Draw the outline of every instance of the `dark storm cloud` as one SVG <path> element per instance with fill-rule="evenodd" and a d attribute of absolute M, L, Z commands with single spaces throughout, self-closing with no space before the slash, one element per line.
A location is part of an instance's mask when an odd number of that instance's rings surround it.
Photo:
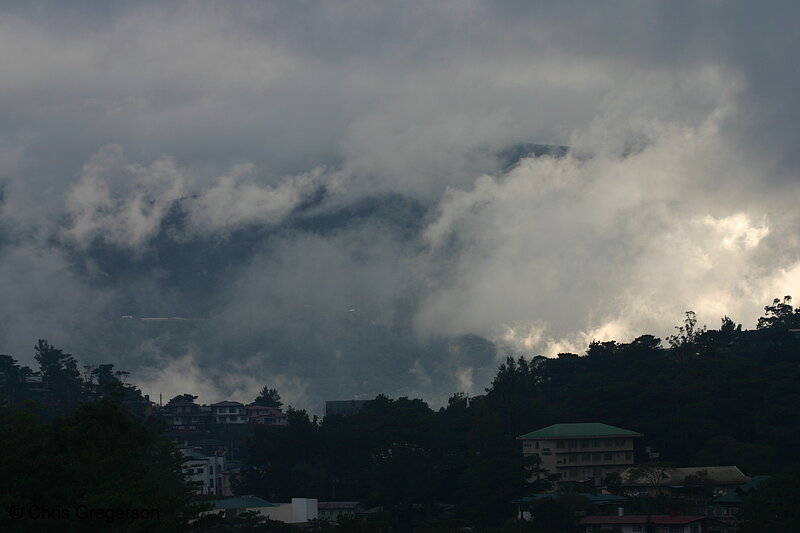
<path fill-rule="evenodd" d="M 800 286 L 800 243 L 796 237 L 798 113 L 797 6 L 788 2 L 762 7 L 750 3 L 420 2 L 87 2 L 7 2 L 0 13 L 0 173 L 3 193 L 0 219 L 1 349 L 29 363 L 34 339 L 43 336 L 94 363 L 109 360 L 130 371 L 149 392 L 171 394 L 194 390 L 207 400 L 230 396 L 246 399 L 267 382 L 278 386 L 291 403 L 318 408 L 322 399 L 379 393 L 420 394 L 438 403 L 456 389 L 479 394 L 505 349 L 539 354 L 582 349 L 591 338 L 624 338 L 648 331 L 664 336 L 690 307 L 712 326 L 723 313 L 752 326 L 763 304 Z M 515 162 L 506 157 L 533 149 L 528 142 L 572 147 Z M 128 314 L 198 319 L 160 324 L 121 320 Z"/>

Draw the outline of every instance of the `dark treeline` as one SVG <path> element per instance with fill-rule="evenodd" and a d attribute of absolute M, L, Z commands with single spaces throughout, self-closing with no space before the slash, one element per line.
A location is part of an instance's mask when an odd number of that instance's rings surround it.
<path fill-rule="evenodd" d="M 756 329 L 748 332 L 725 316 L 718 330 L 698 327 L 694 314 L 688 311 L 685 320 L 665 342 L 646 334 L 628 343 L 594 342 L 583 355 L 561 354 L 557 357 L 508 357 L 483 395 L 453 394 L 446 407 L 434 410 L 420 399 L 377 397 L 352 416 L 311 417 L 303 410 L 288 408 L 288 427 L 250 426 L 243 472 L 234 489 L 240 494 L 253 494 L 271 501 L 286 501 L 292 497 L 314 497 L 320 500 L 358 500 L 368 507 L 381 507 L 374 531 L 446 531 L 458 525 L 498 526 L 513 520 L 516 498 L 549 488 L 551 480 L 534 462 L 524 463 L 517 435 L 554 423 L 603 422 L 644 433 L 636 462 L 645 462 L 644 445 L 658 451 L 663 462 L 678 466 L 738 465 L 747 475 L 773 474 L 782 485 L 797 488 L 785 474 L 800 466 L 795 452 L 800 439 L 800 338 L 800 314 L 786 297 L 766 307 Z M 56 439 L 68 446 L 57 458 L 76 453 L 89 463 L 95 461 L 122 469 L 137 462 L 137 453 L 155 458 L 140 476 L 153 475 L 166 490 L 177 471 L 158 443 L 156 423 L 135 412 L 141 395 L 107 364 L 88 370 L 81 376 L 72 357 L 42 341 L 35 347 L 40 376 L 50 384 L 46 393 L 22 385 L 37 376 L 6 355 L 2 357 L 3 426 L 0 441 L 5 454 L 0 474 L 15 481 L 3 497 L 5 503 L 42 496 L 54 482 L 52 464 L 35 466 L 33 457 Z M 68 498 L 84 498 L 93 494 L 94 473 L 92 469 Z M 113 420 L 121 434 L 91 433 L 97 417 Z M 774 499 L 759 503 L 769 517 L 794 512 L 776 510 Z M 188 516 L 186 494 L 175 494 L 181 510 L 168 516 Z M 38 399 L 49 407 L 18 409 Z M 94 444 L 81 451 L 80 434 Z M 136 485 L 136 474 L 119 482 Z M 61 415 L 51 422 L 42 421 L 54 414 Z M 139 448 L 122 443 L 131 438 Z M 530 483 L 527 472 L 539 479 Z M 60 482 L 71 482 L 67 472 Z M 128 455 L 116 459 L 119 449 Z"/>
<path fill-rule="evenodd" d="M 114 364 L 102 364 L 95 366 L 84 366 L 82 373 L 78 368 L 78 363 L 75 357 L 53 346 L 46 339 L 40 339 L 34 348 L 34 356 L 39 366 L 39 370 L 35 371 L 29 367 L 21 365 L 10 355 L 0 354 L 0 399 L 12 405 L 24 406 L 29 410 L 34 410 L 47 419 L 60 415 L 68 415 L 74 413 L 80 404 L 91 401 L 108 400 L 121 403 L 138 412 L 143 411 L 150 404 L 138 388 L 124 382 L 127 372 L 114 370 Z"/>
<path fill-rule="evenodd" d="M 428 509 L 441 502 L 456 504 L 455 515 L 474 523 L 494 523 L 511 513 L 511 499 L 544 487 L 546 480 L 532 487 L 518 474 L 523 470 L 520 444 L 514 438 L 520 434 L 555 423 L 602 421 L 645 434 L 636 462 L 645 462 L 644 445 L 660 452 L 660 461 L 677 466 L 737 465 L 748 475 L 777 473 L 798 463 L 796 449 L 800 439 L 800 341 L 790 329 L 800 328 L 800 314 L 787 299 L 769 305 L 756 330 L 746 331 L 725 316 L 718 330 L 697 326 L 694 313 L 688 312 L 684 322 L 666 342 L 646 334 L 629 343 L 593 342 L 584 355 L 561 354 L 557 357 L 507 358 L 485 394 L 470 398 L 462 394 L 452 395 L 447 406 L 435 412 L 420 400 L 379 396 L 356 415 L 329 417 L 320 422 L 301 411 L 292 411 L 288 428 L 257 428 L 249 444 L 251 467 L 239 489 L 277 499 L 294 494 L 314 494 L 323 499 L 360 500 L 401 510 L 416 504 Z"/>

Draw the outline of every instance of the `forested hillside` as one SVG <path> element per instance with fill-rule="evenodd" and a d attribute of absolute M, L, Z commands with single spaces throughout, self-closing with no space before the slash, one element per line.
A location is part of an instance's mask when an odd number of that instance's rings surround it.
<path fill-rule="evenodd" d="M 508 356 L 483 395 L 471 397 L 455 392 L 446 406 L 434 411 L 421 399 L 377 397 L 355 415 L 316 419 L 303 410 L 288 408 L 289 425 L 284 427 L 250 426 L 244 472 L 234 490 L 241 494 L 254 494 L 275 502 L 303 494 L 323 500 L 355 500 L 384 509 L 384 518 L 401 529 L 434 517 L 456 517 L 466 523 L 498 524 L 513 516 L 514 499 L 550 486 L 545 472 L 535 484 L 526 481 L 526 468 L 537 471 L 537 463 L 523 460 L 517 435 L 555 423 L 602 422 L 644 433 L 636 461 L 646 461 L 645 445 L 660 453 L 660 461 L 677 466 L 736 465 L 748 475 L 779 474 L 799 465 L 795 451 L 800 438 L 800 340 L 795 329 L 800 328 L 800 315 L 788 298 L 769 305 L 756 330 L 746 331 L 725 316 L 718 330 L 699 327 L 692 312 L 665 342 L 645 334 L 628 343 L 593 342 L 584 354 L 560 354 L 557 358 Z M 20 366 L 10 356 L 3 356 L 2 365 L 4 478 L 20 480 L 22 465 L 34 465 L 25 437 L 62 454 L 96 454 L 81 460 L 102 463 L 121 450 L 131 462 L 140 454 L 154 454 L 153 425 L 141 411 L 129 419 L 107 406 L 117 404 L 134 413 L 142 398 L 109 364 L 88 370 L 82 378 L 74 358 L 41 340 L 36 349 L 39 372 Z M 49 484 L 50 467 L 30 468 L 26 484 L 15 484 L 18 498 L 32 498 Z M 123 426 L 104 448 L 90 428 L 104 419 Z M 89 496 L 96 491 L 91 475 L 108 475 L 101 468 L 75 486 Z M 34 394 L 23 384 L 40 375 L 49 385 L 46 391 Z M 80 434 L 92 435 L 92 446 L 80 447 Z M 163 474 L 175 468 L 162 453 Z M 52 424 L 42 421 L 60 415 Z"/>
<path fill-rule="evenodd" d="M 250 445 L 252 467 L 240 489 L 278 499 L 292 493 L 314 493 L 326 499 L 362 499 L 376 505 L 408 507 L 412 504 L 457 503 L 460 516 L 489 523 L 508 513 L 511 499 L 544 487 L 544 482 L 531 487 L 520 474 L 523 461 L 517 435 L 555 423 L 599 421 L 644 433 L 637 461 L 651 460 L 642 452 L 646 445 L 660 453 L 660 461 L 678 466 L 736 465 L 748 475 L 777 473 L 798 463 L 795 449 L 800 437 L 800 395 L 796 389 L 800 374 L 800 340 L 790 330 L 800 326 L 800 315 L 787 299 L 769 305 L 756 330 L 746 331 L 725 316 L 719 329 L 699 328 L 692 312 L 665 343 L 647 334 L 629 343 L 592 343 L 585 354 L 561 354 L 556 358 L 507 358 L 483 396 L 471 397 L 454 393 L 446 407 L 434 412 L 421 400 L 380 396 L 354 416 L 310 420 L 303 411 L 294 411 L 287 429 L 257 428 Z"/>

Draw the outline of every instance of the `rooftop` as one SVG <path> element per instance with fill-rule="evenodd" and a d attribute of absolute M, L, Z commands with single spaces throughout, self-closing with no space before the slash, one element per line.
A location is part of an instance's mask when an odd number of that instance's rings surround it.
<path fill-rule="evenodd" d="M 627 436 L 638 437 L 642 436 L 642 434 L 632 431 L 602 423 L 568 423 L 566 424 L 556 424 L 527 433 L 516 438 L 519 439 L 544 438 L 595 437 Z"/>
<path fill-rule="evenodd" d="M 213 407 L 219 407 L 238 406 L 243 406 L 243 404 L 239 402 L 233 401 L 222 401 L 210 405 Z"/>
<path fill-rule="evenodd" d="M 581 493 L 572 493 L 553 492 L 549 493 L 539 493 L 524 497 L 519 502 L 527 503 L 536 502 L 546 500 L 552 500 L 557 499 L 567 494 L 571 496 L 577 495 L 586 498 L 590 504 L 600 505 L 609 504 L 619 504 L 630 500 L 626 497 L 609 494 Z"/>
<path fill-rule="evenodd" d="M 318 502 L 318 510 L 340 510 L 355 509 L 358 507 L 360 502 L 356 501 L 335 501 L 331 502 Z"/>
<path fill-rule="evenodd" d="M 278 505 L 267 501 L 252 495 L 233 497 L 220 500 L 213 500 L 214 509 L 239 509 L 265 507 L 277 507 Z"/>
<path fill-rule="evenodd" d="M 585 525 L 592 524 L 601 525 L 608 524 L 612 525 L 617 524 L 644 524 L 648 522 L 648 518 L 653 524 L 664 525 L 676 525 L 687 524 L 698 521 L 705 520 L 704 516 L 661 515 L 640 515 L 610 516 L 590 515 L 581 519 L 580 523 Z"/>
<path fill-rule="evenodd" d="M 735 466 L 697 466 L 676 468 L 666 467 L 662 468 L 662 475 L 657 484 L 659 486 L 683 486 L 689 476 L 705 475 L 708 481 L 715 485 L 738 485 L 746 483 L 751 480 Z M 637 486 L 652 485 L 653 481 L 643 478 L 630 479 L 639 470 L 635 467 L 624 470 L 621 475 L 625 486 Z"/>
<path fill-rule="evenodd" d="M 722 496 L 715 498 L 713 503 L 728 504 L 742 504 L 746 498 L 756 491 L 760 484 L 769 478 L 771 476 L 762 475 L 758 475 L 752 477 L 749 481 L 736 488 L 735 490 Z"/>

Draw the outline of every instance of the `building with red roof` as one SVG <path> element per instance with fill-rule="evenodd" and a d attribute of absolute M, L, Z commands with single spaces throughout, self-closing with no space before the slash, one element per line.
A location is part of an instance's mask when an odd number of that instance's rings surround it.
<path fill-rule="evenodd" d="M 622 533 L 644 533 L 654 530 L 649 526 L 654 526 L 657 533 L 708 533 L 708 519 L 704 516 L 662 515 L 634 515 L 612 516 L 589 515 L 582 518 L 580 522 L 581 530 L 586 533 L 598 532 L 605 529 L 614 529 Z"/>

